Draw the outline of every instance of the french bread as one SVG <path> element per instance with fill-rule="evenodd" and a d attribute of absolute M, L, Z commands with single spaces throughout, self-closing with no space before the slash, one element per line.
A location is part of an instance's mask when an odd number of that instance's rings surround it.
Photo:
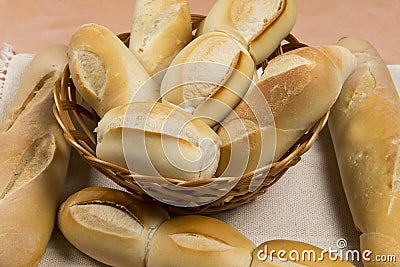
<path fill-rule="evenodd" d="M 261 244 L 257 247 L 241 233 L 230 225 L 212 217 L 197 215 L 190 215 L 170 218 L 164 210 L 157 206 L 144 202 L 131 194 L 110 188 L 86 188 L 70 196 L 60 207 L 58 218 L 58 224 L 61 231 L 69 242 L 84 253 L 95 259 L 112 266 L 181 267 L 206 267 L 210 266 L 227 267 L 298 266 L 352 266 L 351 264 L 314 246 L 297 241 L 283 240 L 272 240 Z M 287 253 L 283 256 L 279 250 L 283 250 Z"/>
<path fill-rule="evenodd" d="M 218 0 L 213 6 L 196 34 L 199 35 L 209 32 L 225 32 L 239 40 L 248 50 L 257 65 L 261 63 L 268 58 L 290 32 L 295 24 L 297 13 L 296 1 L 292 0 L 250 0 Z"/>
<path fill-rule="evenodd" d="M 222 141 L 220 162 L 216 176 L 227 176 L 240 175 L 255 170 L 281 158 L 294 143 L 330 109 L 338 97 L 343 83 L 355 68 L 356 64 L 355 58 L 345 47 L 333 46 L 308 47 L 300 48 L 278 56 L 269 62 L 258 82 L 250 89 L 241 102 L 223 122 L 217 132 Z M 236 152 L 232 152 L 233 145 L 239 147 Z M 244 160 L 248 158 L 247 165 L 241 164 Z M 246 169 L 237 169 L 241 165 Z M 241 125 L 245 125 L 244 129 Z"/>
<path fill-rule="evenodd" d="M 163 102 L 174 104 L 179 106 L 196 117 L 202 118 L 208 125 L 213 126 L 222 121 L 240 101 L 248 89 L 253 77 L 255 70 L 255 65 L 248 52 L 243 46 L 228 35 L 220 32 L 211 32 L 199 36 L 178 53 L 168 69 L 161 84 L 160 92 Z"/>
<path fill-rule="evenodd" d="M 14 99 L 1 126 L 0 143 L 2 150 L 0 154 L 0 219 L 0 266 L 35 266 L 40 260 L 45 250 L 53 229 L 69 162 L 70 148 L 65 139 L 62 131 L 52 113 L 54 84 L 67 64 L 67 46 L 51 46 L 36 55 L 23 75 L 21 84 L 17 91 Z"/>
<path fill-rule="evenodd" d="M 82 25 L 75 31 L 70 40 L 68 53 L 69 63 L 69 67 L 72 79 L 77 90 L 82 97 L 97 113 L 101 118 L 109 110 L 115 107 L 134 101 L 158 101 L 159 97 L 159 87 L 154 80 L 150 79 L 149 75 L 138 60 L 124 43 L 109 29 L 99 24 L 92 23 Z"/>
<path fill-rule="evenodd" d="M 219 266 L 224 267 L 236 267 L 249 266 L 252 259 L 252 255 L 255 245 L 241 233 L 231 226 L 224 222 L 211 217 L 195 215 L 188 215 L 173 218 L 163 223 L 155 233 L 150 244 L 148 259 L 148 266 L 167 267 L 189 266 L 195 267 Z"/>
<path fill-rule="evenodd" d="M 131 29 L 129 48 L 137 58 L 146 70 L 149 75 L 151 76 L 167 68 L 178 52 L 188 43 L 192 40 L 192 33 L 191 18 L 188 0 L 137 0 L 135 4 Z"/>
<path fill-rule="evenodd" d="M 398 261 L 400 257 L 400 230 L 398 226 L 400 222 L 400 182 L 398 170 L 399 166 L 400 132 L 400 99 L 386 65 L 376 49 L 367 41 L 356 37 L 342 38 L 338 44 L 348 49 L 357 57 L 358 65 L 357 69 L 347 80 L 337 101 L 333 107 L 328 123 L 346 196 L 355 225 L 361 233 L 360 240 L 361 251 L 368 250 L 372 252 L 370 259 L 380 255 L 395 255 Z M 382 262 L 365 261 L 364 266 L 398 266 L 398 263 Z"/>
<path fill-rule="evenodd" d="M 143 175 L 177 178 L 184 180 L 196 180 L 213 176 L 219 161 L 219 150 L 220 140 L 215 132 L 201 120 L 195 118 L 178 107 L 162 103 L 142 102 L 136 102 L 117 107 L 109 111 L 101 120 L 97 128 L 97 144 L 96 151 L 97 157 L 120 166 L 125 167 L 136 173 Z"/>
<path fill-rule="evenodd" d="M 147 204 L 140 200 L 124 192 L 114 189 L 90 187 L 92 188 L 86 188 L 72 195 L 60 206 L 58 218 L 58 225 L 60 230 L 68 241 L 84 253 L 99 261 L 112 266 L 146 266 L 145 262 L 149 248 L 149 243 L 155 231 L 165 220 L 169 219 L 169 215 L 162 209 L 157 206 Z"/>

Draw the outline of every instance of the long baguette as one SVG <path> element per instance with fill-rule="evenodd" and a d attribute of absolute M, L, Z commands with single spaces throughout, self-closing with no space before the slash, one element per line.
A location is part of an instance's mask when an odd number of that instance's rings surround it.
<path fill-rule="evenodd" d="M 68 166 L 70 149 L 57 122 L 52 114 L 53 98 L 53 87 L 67 61 L 66 56 L 67 50 L 65 46 L 51 46 L 36 56 L 24 74 L 21 85 L 1 127 L 0 138 L 1 151 L 0 156 L 0 208 L 0 266 L 33 266 L 37 264 L 43 255 L 52 232 Z"/>
<path fill-rule="evenodd" d="M 347 48 L 357 57 L 358 67 L 345 83 L 341 94 L 332 110 L 329 122 L 329 128 L 332 137 L 343 185 L 355 225 L 361 231 L 360 244 L 363 251 L 368 250 L 372 252 L 371 258 L 380 255 L 394 255 L 400 260 L 400 180 L 399 176 L 400 126 L 400 100 L 389 72 L 378 52 L 371 44 L 364 40 L 356 38 L 344 38 L 337 43 Z M 365 266 L 399 266 L 386 262 L 369 262 L 364 262 Z"/>

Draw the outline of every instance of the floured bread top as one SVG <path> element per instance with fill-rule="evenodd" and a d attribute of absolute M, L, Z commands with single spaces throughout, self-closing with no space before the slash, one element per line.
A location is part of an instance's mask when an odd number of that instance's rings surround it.
<path fill-rule="evenodd" d="M 255 122 L 247 119 L 243 119 L 237 118 L 239 119 L 234 119 L 229 121 L 225 123 L 219 128 L 217 134 L 218 132 L 219 137 L 221 138 L 222 146 L 227 145 L 237 140 L 242 138 L 252 132 L 256 131 L 260 129 L 260 126 Z"/>
<path fill-rule="evenodd" d="M 76 50 L 76 56 L 78 59 L 78 63 L 80 66 L 79 70 L 81 71 L 82 81 L 86 84 L 87 88 L 93 92 L 97 97 L 102 97 L 106 82 L 106 69 L 104 63 L 100 57 L 95 53 L 83 50 Z"/>
<path fill-rule="evenodd" d="M 287 72 L 287 71 L 303 65 L 312 64 L 313 64 L 313 62 L 306 58 L 295 54 L 283 54 L 282 56 L 278 57 L 277 56 L 274 60 L 270 61 L 261 78 L 264 79 L 273 76 L 279 75 L 279 74 Z"/>
<path fill-rule="evenodd" d="M 18 190 L 26 184 L 32 181 L 37 177 L 45 170 L 49 163 L 53 159 L 56 148 L 55 139 L 53 134 L 50 133 L 36 139 L 26 150 L 20 160 L 18 165 L 15 169 L 11 178 L 8 183 L 3 192 L 0 192 L 0 199 L 4 198 L 8 194 L 9 194 Z"/>
<path fill-rule="evenodd" d="M 232 246 L 218 239 L 213 237 L 195 233 L 187 232 L 189 233 L 177 233 L 169 235 L 170 239 L 177 244 L 177 246 L 190 249 L 196 251 L 210 251 L 214 252 L 219 251 L 224 251 L 234 249 Z"/>
<path fill-rule="evenodd" d="M 122 106 L 114 109 L 105 116 L 100 122 L 97 130 L 98 134 L 98 141 L 100 144 L 106 132 L 113 128 L 126 127 L 148 131 L 158 133 L 167 134 L 171 136 L 176 136 L 191 143 L 196 146 L 200 146 L 201 136 L 201 132 L 196 127 L 196 123 L 191 116 L 179 108 L 160 103 L 140 102 Z"/>
<path fill-rule="evenodd" d="M 90 204 L 86 204 L 74 205 L 70 207 L 72 217 L 80 224 L 92 229 L 111 234 L 127 237 L 131 237 L 140 236 L 143 231 L 143 226 L 129 213 L 121 208 L 105 203 L 94 203 Z"/>
<path fill-rule="evenodd" d="M 140 7 L 136 12 L 140 14 L 134 14 L 132 26 L 132 36 L 130 46 L 139 47 L 146 47 L 150 41 L 172 21 L 176 18 L 180 11 L 183 6 L 183 3 L 175 3 L 167 5 L 161 1 L 145 0 L 147 1 L 137 1 L 136 6 Z M 162 9 L 160 6 L 161 3 Z"/>
<path fill-rule="evenodd" d="M 284 0 L 237 0 L 233 2 L 231 9 L 231 16 L 232 22 L 237 30 L 238 30 L 247 42 L 251 40 L 256 36 L 263 30 L 265 26 L 269 24 L 272 19 L 279 14 L 284 4 Z"/>
<path fill-rule="evenodd" d="M 207 98 L 215 93 L 220 87 L 226 83 L 232 73 L 233 69 L 238 65 L 239 56 L 242 48 L 235 41 L 225 34 L 215 35 L 215 34 L 201 41 L 187 56 L 185 62 L 186 64 L 182 68 L 181 74 L 183 78 L 187 83 L 183 81 L 183 98 L 185 102 L 184 108 L 189 112 L 193 112 L 196 107 Z M 197 65 L 196 62 L 205 62 Z"/>

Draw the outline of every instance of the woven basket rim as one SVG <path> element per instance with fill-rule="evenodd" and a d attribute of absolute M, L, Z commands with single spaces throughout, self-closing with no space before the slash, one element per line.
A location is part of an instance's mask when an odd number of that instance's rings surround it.
<path fill-rule="evenodd" d="M 136 178 L 151 177 L 145 175 L 136 174 L 123 167 L 98 159 L 95 152 L 96 138 L 92 128 L 88 123 L 92 123 L 96 124 L 100 119 L 94 110 L 87 106 L 78 103 L 80 98 L 74 87 L 69 71 L 68 64 L 65 68 L 61 78 L 55 83 L 54 90 L 54 97 L 55 103 L 53 108 L 53 112 L 64 133 L 65 138 L 84 160 L 107 177 L 122 187 L 146 200 L 154 201 L 165 208 L 170 212 L 174 214 L 196 214 L 213 213 L 238 207 L 253 200 L 260 194 L 264 194 L 267 188 L 271 186 L 279 180 L 289 168 L 295 165 L 301 160 L 301 156 L 308 151 L 317 139 L 319 134 L 326 124 L 329 116 L 329 111 L 312 127 L 288 151 L 280 160 L 239 177 L 239 181 L 234 188 L 221 198 L 208 204 L 193 208 L 179 207 L 169 205 L 158 201 L 147 194 L 135 181 Z M 184 187 L 198 187 L 222 179 L 232 179 L 228 177 L 212 177 L 205 179 L 194 181 L 186 181 L 164 177 L 152 177 L 153 178 L 164 179 L 170 183 Z M 307 46 L 298 41 L 296 37 L 290 34 L 285 40 L 287 43 L 280 46 L 275 52 L 275 56 L 283 53 L 287 50 L 291 50 L 295 48 Z M 255 177 L 261 177 L 263 180 L 261 185 L 255 191 L 249 191 L 248 189 L 251 182 Z M 192 15 L 192 20 L 199 19 L 193 23 L 199 24 L 204 17 L 201 15 Z M 118 35 L 122 41 L 126 42 L 129 37 L 129 33 L 123 33 Z M 262 66 L 258 66 L 264 68 L 268 61 Z"/>

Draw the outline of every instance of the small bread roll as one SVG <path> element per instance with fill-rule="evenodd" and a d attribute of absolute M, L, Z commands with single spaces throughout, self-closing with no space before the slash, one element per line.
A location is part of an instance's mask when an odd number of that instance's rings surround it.
<path fill-rule="evenodd" d="M 271 240 L 261 244 L 253 251 L 253 260 L 250 267 L 268 267 L 285 266 L 289 267 L 294 266 L 309 266 L 318 267 L 322 266 L 343 267 L 349 267 L 354 266 L 351 263 L 328 251 L 312 245 L 297 241 L 285 240 Z"/>
<path fill-rule="evenodd" d="M 202 118 L 208 125 L 213 126 L 222 121 L 240 101 L 247 91 L 252 80 L 255 70 L 255 65 L 249 54 L 245 48 L 227 34 L 223 33 L 210 32 L 202 35 L 194 40 L 182 50 L 175 58 L 166 73 L 162 82 L 160 91 L 163 102 L 171 103 L 179 106 L 196 117 Z"/>
<path fill-rule="evenodd" d="M 159 87 L 153 80 L 149 79 L 149 75 L 143 67 L 132 53 L 115 34 L 105 27 L 97 24 L 92 23 L 83 25 L 78 28 L 70 39 L 68 55 L 69 57 L 69 67 L 72 79 L 77 90 L 83 98 L 97 113 L 101 118 L 109 110 L 115 107 L 134 101 L 157 101 L 159 98 Z"/>
<path fill-rule="evenodd" d="M 163 223 L 155 233 L 150 244 L 148 258 L 148 266 L 167 267 L 178 267 L 182 266 L 199 267 L 215 266 L 224 267 L 237 267 L 250 266 L 252 255 L 255 245 L 241 233 L 225 222 L 210 217 L 194 215 L 175 217 Z"/>
<path fill-rule="evenodd" d="M 194 180 L 212 177 L 218 165 L 220 140 L 216 133 L 202 121 L 193 117 L 178 107 L 161 103 L 141 102 L 135 102 L 115 108 L 108 112 L 99 123 L 97 130 L 97 136 L 98 142 L 96 150 L 98 158 L 130 169 L 138 174 L 174 178 L 185 180 Z"/>
<path fill-rule="evenodd" d="M 357 57 L 358 67 L 345 83 L 341 94 L 332 109 L 331 115 L 328 122 L 343 185 L 346 196 L 355 225 L 361 233 L 360 240 L 360 246 L 363 251 L 367 250 L 371 251 L 371 261 L 364 261 L 364 266 L 398 266 L 398 263 L 382 262 L 374 262 L 376 256 L 383 255 L 393 255 L 400 259 L 400 180 L 399 176 L 400 148 L 400 98 L 387 67 L 376 49 L 367 41 L 359 38 L 351 37 L 340 40 L 338 44 L 348 49 Z"/>
<path fill-rule="evenodd" d="M 184 46 L 192 40 L 192 33 L 191 18 L 188 1 L 184 0 L 136 0 L 135 5 L 131 30 L 129 48 L 134 54 L 149 74 L 151 76 L 168 67 L 173 59 Z"/>
<path fill-rule="evenodd" d="M 70 196 L 60 207 L 58 218 L 58 225 L 61 231 L 68 241 L 82 252 L 99 261 L 112 266 L 134 266 L 141 267 L 148 266 L 145 262 L 149 247 L 149 243 L 154 232 L 165 220 L 169 219 L 169 215 L 162 209 L 156 206 L 147 204 L 131 195 L 124 192 L 113 189 L 103 188 L 86 188 Z"/>
<path fill-rule="evenodd" d="M 209 32 L 225 32 L 233 36 L 242 42 L 247 48 L 257 65 L 263 62 L 278 47 L 281 42 L 290 32 L 295 24 L 297 13 L 296 2 L 293 0 L 229 0 L 219 0 L 213 6 L 196 34 L 197 35 Z"/>
<path fill-rule="evenodd" d="M 170 219 L 168 214 L 161 208 L 142 201 L 128 193 L 108 188 L 86 188 L 70 196 L 60 207 L 58 218 L 58 226 L 67 240 L 82 252 L 99 261 L 112 266 L 159 267 L 167 266 L 180 267 L 188 266 L 192 267 L 207 266 L 235 267 L 250 266 L 254 244 L 238 231 L 228 224 L 214 218 L 203 216 L 183 216 Z"/>
<path fill-rule="evenodd" d="M 343 83 L 356 67 L 356 60 L 349 50 L 339 46 L 323 46 L 321 47 L 307 47 L 294 50 L 279 56 L 270 61 L 260 79 L 230 115 L 226 118 L 217 132 L 222 142 L 220 163 L 216 175 L 231 176 L 247 173 L 281 158 L 294 143 L 331 108 L 339 94 Z M 238 173 L 238 166 L 243 166 L 245 169 Z M 232 153 L 232 146 L 241 148 Z M 245 159 L 249 159 L 246 166 L 242 163 Z M 238 143 L 248 144 L 244 146 Z"/>

